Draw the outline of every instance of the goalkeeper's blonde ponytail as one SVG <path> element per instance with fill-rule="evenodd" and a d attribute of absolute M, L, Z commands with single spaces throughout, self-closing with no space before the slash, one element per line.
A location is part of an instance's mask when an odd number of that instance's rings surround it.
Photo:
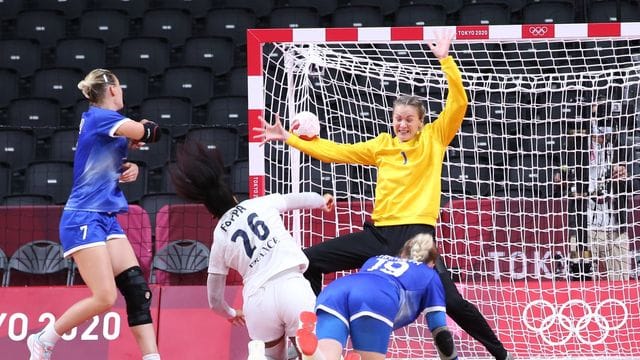
<path fill-rule="evenodd" d="M 432 234 L 426 233 L 421 233 L 408 240 L 402 248 L 400 256 L 406 258 L 419 262 L 428 263 L 435 260 L 438 254 Z"/>

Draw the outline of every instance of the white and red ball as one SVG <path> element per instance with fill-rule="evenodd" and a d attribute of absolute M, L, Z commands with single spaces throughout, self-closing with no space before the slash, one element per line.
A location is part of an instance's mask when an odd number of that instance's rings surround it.
<path fill-rule="evenodd" d="M 310 140 L 318 136 L 320 132 L 320 127 L 318 117 L 313 113 L 308 111 L 304 111 L 295 115 L 292 120 L 293 128 L 293 133 L 297 135 L 301 138 L 306 140 Z"/>

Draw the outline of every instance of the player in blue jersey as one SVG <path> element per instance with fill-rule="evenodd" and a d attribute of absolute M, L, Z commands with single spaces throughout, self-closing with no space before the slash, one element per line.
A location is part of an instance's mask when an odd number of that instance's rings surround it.
<path fill-rule="evenodd" d="M 28 337 L 27 344 L 30 351 L 30 360 L 50 359 L 53 348 L 60 336 L 89 319 L 110 309 L 116 300 L 118 289 L 126 300 L 128 322 L 145 360 L 160 360 L 150 311 L 151 293 L 132 248 L 116 218 L 117 214 L 128 210 L 127 200 L 117 184 L 136 181 L 138 173 L 138 165 L 126 161 L 128 146 L 137 147 L 144 143 L 158 141 L 160 133 L 159 125 L 147 120 L 137 122 L 122 115 L 117 111 L 123 108 L 123 93 L 118 79 L 110 70 L 94 69 L 77 86 L 90 103 L 90 107 L 82 116 L 74 161 L 74 180 L 72 190 L 61 217 L 59 233 L 65 256 L 73 258 L 84 281 L 91 291 L 91 296 L 74 304 L 53 323 L 40 332 Z"/>
<path fill-rule="evenodd" d="M 301 314 L 302 325 L 297 334 L 297 341 L 304 359 L 325 360 L 339 360 L 349 335 L 355 351 L 361 356 L 362 360 L 381 360 L 385 358 L 392 331 L 405 326 L 416 320 L 423 310 L 437 350 L 441 359 L 458 359 L 451 333 L 446 325 L 445 306 L 445 291 L 437 271 L 431 267 L 438 255 L 433 238 L 430 234 L 418 234 L 404 244 L 399 257 L 384 255 L 372 257 L 365 262 L 359 272 L 339 278 L 332 282 L 319 294 L 316 305 L 317 326 L 315 335 L 309 322 L 313 323 L 313 316 L 309 314 Z"/>

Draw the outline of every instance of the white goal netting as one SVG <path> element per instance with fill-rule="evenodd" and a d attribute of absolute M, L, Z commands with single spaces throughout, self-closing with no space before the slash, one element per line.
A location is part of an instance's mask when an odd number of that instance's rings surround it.
<path fill-rule="evenodd" d="M 470 103 L 462 127 L 446 153 L 442 176 L 442 209 L 437 233 L 439 247 L 463 296 L 479 307 L 507 349 L 522 358 L 640 358 L 639 268 L 640 250 L 640 37 L 570 39 L 454 41 L 450 53 L 459 65 Z M 347 143 L 370 140 L 381 132 L 391 132 L 392 101 L 401 93 L 422 96 L 428 111 L 426 122 L 433 121 L 442 109 L 448 88 L 438 62 L 424 43 L 412 42 L 289 42 L 264 44 L 262 53 L 265 119 L 279 114 L 288 130 L 291 115 L 300 111 L 313 111 L 321 121 L 321 137 Z M 339 203 L 332 215 L 314 211 L 292 214 L 291 228 L 306 246 L 362 228 L 373 206 L 377 169 L 364 166 L 321 163 L 284 145 L 265 144 L 265 192 L 315 191 L 334 194 Z M 390 358 L 436 358 L 427 327 L 422 321 L 396 332 L 390 345 Z M 460 358 L 490 358 L 485 349 L 450 321 Z"/>

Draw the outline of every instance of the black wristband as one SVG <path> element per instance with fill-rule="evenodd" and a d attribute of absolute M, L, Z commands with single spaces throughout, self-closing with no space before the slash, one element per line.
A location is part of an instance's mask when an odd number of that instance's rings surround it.
<path fill-rule="evenodd" d="M 142 142 L 148 143 L 152 143 L 156 142 L 160 139 L 161 135 L 160 127 L 159 127 L 156 123 L 148 121 L 150 122 L 146 122 L 143 124 L 144 130 L 144 134 L 140 140 Z"/>

